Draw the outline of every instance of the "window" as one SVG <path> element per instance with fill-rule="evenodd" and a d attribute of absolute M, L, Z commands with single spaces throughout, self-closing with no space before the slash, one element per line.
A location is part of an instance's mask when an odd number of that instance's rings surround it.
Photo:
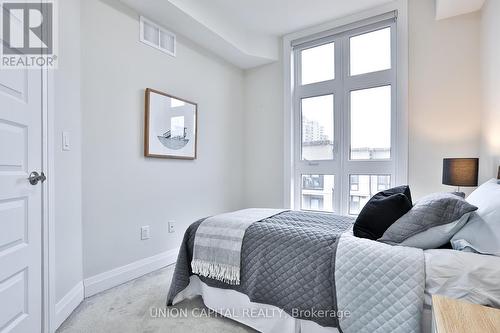
<path fill-rule="evenodd" d="M 301 51 L 302 64 L 301 79 L 301 83 L 302 85 L 313 83 L 331 80 L 335 77 L 335 43 L 329 43 L 323 45 L 310 48 Z M 321 67 L 315 64 L 322 63 Z"/>
<path fill-rule="evenodd" d="M 301 154 L 303 160 L 328 160 L 333 158 L 334 123 L 333 116 L 333 109 L 334 102 L 333 95 L 328 95 L 305 98 L 301 100 L 302 139 L 302 150 Z"/>
<path fill-rule="evenodd" d="M 359 191 L 359 176 L 357 175 L 351 175 L 350 178 L 350 185 L 351 191 Z"/>
<path fill-rule="evenodd" d="M 368 33 L 361 34 L 350 38 L 350 75 L 357 75 L 389 69 L 391 68 L 391 28 L 390 27 Z"/>
<path fill-rule="evenodd" d="M 351 215 L 357 215 L 372 196 L 379 192 L 389 188 L 391 179 L 390 175 L 350 175 L 349 209 L 348 213 Z M 355 186 L 353 189 L 353 184 Z"/>
<path fill-rule="evenodd" d="M 333 205 L 334 187 L 334 175 L 312 174 L 306 174 L 301 176 L 302 177 L 301 198 L 301 204 L 300 206 L 302 210 L 308 210 L 332 212 L 334 211 Z"/>
<path fill-rule="evenodd" d="M 303 189 L 308 190 L 323 190 L 324 186 L 324 175 L 303 175 L 302 179 L 303 183 Z"/>
<path fill-rule="evenodd" d="M 382 191 L 386 190 L 390 188 L 390 176 L 378 176 L 377 183 L 377 191 Z"/>
<path fill-rule="evenodd" d="M 337 212 L 341 214 L 357 215 L 371 196 L 396 184 L 396 158 L 402 145 L 394 138 L 398 132 L 397 109 L 397 28 L 395 12 L 370 19 L 364 25 L 362 21 L 351 25 L 352 29 L 340 30 L 331 34 L 323 33 L 319 37 L 292 42 L 293 70 L 292 106 L 293 110 L 293 163 L 294 205 L 302 209 Z"/>
<path fill-rule="evenodd" d="M 357 196 L 351 196 L 350 199 L 349 210 L 350 208 L 350 214 L 354 215 L 359 213 L 360 211 L 360 205 L 361 197 Z"/>
<path fill-rule="evenodd" d="M 350 158 L 353 160 L 379 160 L 390 159 L 391 155 L 391 85 L 380 87 L 356 90 L 350 92 L 350 114 L 351 122 L 350 127 L 351 131 L 350 146 Z"/>

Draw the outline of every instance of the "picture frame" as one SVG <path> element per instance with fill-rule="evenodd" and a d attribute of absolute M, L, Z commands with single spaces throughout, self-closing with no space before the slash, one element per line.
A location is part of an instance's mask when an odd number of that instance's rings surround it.
<path fill-rule="evenodd" d="M 197 131 L 198 127 L 197 120 L 198 107 L 196 103 L 150 88 L 146 88 L 145 93 L 145 134 L 144 151 L 145 157 L 176 159 L 193 160 L 197 158 Z"/>

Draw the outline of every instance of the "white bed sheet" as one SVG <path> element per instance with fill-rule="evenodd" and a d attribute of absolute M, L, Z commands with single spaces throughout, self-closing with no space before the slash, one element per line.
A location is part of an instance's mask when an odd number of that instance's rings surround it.
<path fill-rule="evenodd" d="M 452 298 L 465 300 L 473 303 L 492 306 L 496 308 L 500 308 L 500 257 L 464 252 L 453 250 L 437 250 L 424 250 L 426 273 L 425 304 L 430 306 L 431 302 L 431 295 L 436 294 L 443 295 Z"/>
<path fill-rule="evenodd" d="M 230 318 L 264 333 L 340 333 L 336 328 L 327 327 L 323 327 L 312 321 L 296 319 L 286 313 L 278 308 L 270 305 L 251 302 L 247 295 L 228 289 L 221 289 L 209 286 L 201 281 L 196 275 L 190 276 L 190 285 L 176 296 L 173 301 L 174 306 L 185 299 L 190 299 L 197 296 L 201 296 L 205 305 L 212 310 L 221 314 L 231 314 Z M 260 311 L 264 315 L 259 315 Z"/>

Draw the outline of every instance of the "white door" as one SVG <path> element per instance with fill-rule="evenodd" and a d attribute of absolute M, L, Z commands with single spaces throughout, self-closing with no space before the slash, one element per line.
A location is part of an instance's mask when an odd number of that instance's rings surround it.
<path fill-rule="evenodd" d="M 42 181 L 35 185 L 30 184 L 28 177 L 33 170 L 41 174 L 42 160 L 42 96 L 41 70 L 0 69 L 0 333 L 14 332 L 25 333 L 41 332 L 42 312 Z"/>

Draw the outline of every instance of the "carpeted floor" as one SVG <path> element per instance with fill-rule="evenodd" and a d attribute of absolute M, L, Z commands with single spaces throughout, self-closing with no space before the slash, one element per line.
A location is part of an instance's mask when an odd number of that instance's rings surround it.
<path fill-rule="evenodd" d="M 201 298 L 185 301 L 173 308 L 178 309 L 186 309 L 187 316 L 174 316 L 179 313 L 171 309 L 167 312 L 170 317 L 150 315 L 160 313 L 156 309 L 165 309 L 166 297 L 173 272 L 173 265 L 164 269 L 147 275 L 86 299 L 58 329 L 56 333 L 154 333 L 158 332 L 179 333 L 201 332 L 206 333 L 236 333 L 257 332 L 252 329 L 226 318 L 200 315 L 206 313 L 207 309 L 203 304 Z"/>

